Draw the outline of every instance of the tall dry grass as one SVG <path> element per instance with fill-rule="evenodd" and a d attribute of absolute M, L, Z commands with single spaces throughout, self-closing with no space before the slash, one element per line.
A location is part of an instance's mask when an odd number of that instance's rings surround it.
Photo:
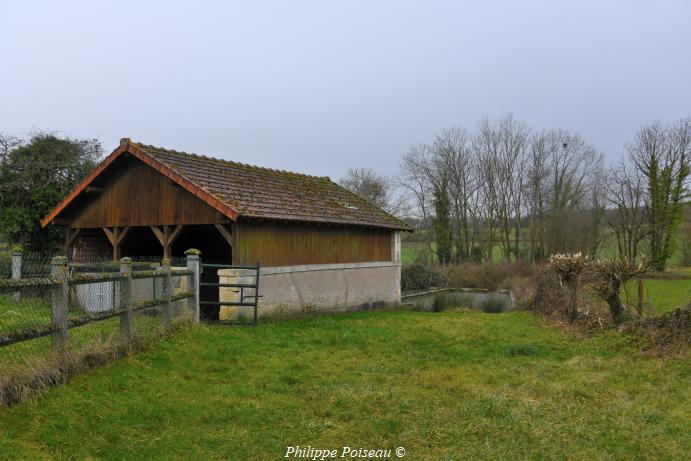
<path fill-rule="evenodd" d="M 71 376 L 140 351 L 147 349 L 159 341 L 164 337 L 182 329 L 194 325 L 191 318 L 182 317 L 174 320 L 166 327 L 161 326 L 145 335 L 135 335 L 129 342 L 120 336 L 113 336 L 103 341 L 94 342 L 76 350 L 68 348 L 59 352 L 50 352 L 42 356 L 28 357 L 22 364 L 0 364 L 0 407 L 14 405 L 35 397 L 48 388 L 66 383 Z"/>

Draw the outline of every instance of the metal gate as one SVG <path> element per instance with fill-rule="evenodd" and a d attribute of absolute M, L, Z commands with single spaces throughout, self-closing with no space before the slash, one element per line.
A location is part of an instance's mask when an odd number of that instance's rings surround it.
<path fill-rule="evenodd" d="M 200 296 L 200 319 L 207 322 L 237 325 L 246 325 L 256 326 L 258 301 L 261 296 L 259 290 L 260 266 L 258 262 L 256 266 L 243 265 L 206 264 L 202 262 L 201 267 Z M 220 283 L 220 277 L 218 273 L 221 270 L 230 270 L 243 271 L 242 275 L 236 276 L 243 282 L 233 283 Z M 236 318 L 223 318 L 222 311 L 223 306 L 238 308 L 235 310 Z M 247 321 L 245 316 L 239 314 L 247 308 L 251 313 Z M 227 314 L 232 317 L 232 312 Z"/>

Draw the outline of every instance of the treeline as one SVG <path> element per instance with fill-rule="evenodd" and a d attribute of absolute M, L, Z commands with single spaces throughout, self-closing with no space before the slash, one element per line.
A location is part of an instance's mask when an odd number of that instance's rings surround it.
<path fill-rule="evenodd" d="M 371 172 L 367 175 L 360 169 L 356 178 L 351 170 L 342 182 L 375 203 L 416 221 L 422 229 L 432 229 L 434 241 L 428 243 L 429 254 L 439 263 L 488 262 L 495 260 L 540 262 L 557 253 L 581 253 L 595 256 L 608 236 L 612 236 L 619 257 L 631 261 L 643 258 L 656 270 L 663 270 L 674 249 L 679 229 L 684 220 L 684 205 L 689 199 L 689 164 L 691 156 L 691 119 L 683 119 L 667 126 L 658 121 L 642 127 L 625 147 L 625 153 L 615 167 L 605 168 L 602 153 L 576 133 L 566 130 L 535 130 L 510 115 L 496 119 L 483 118 L 473 131 L 456 127 L 441 131 L 430 144 L 416 144 L 402 159 L 400 176 L 395 180 L 388 180 Z M 405 210 L 391 192 L 398 188 L 409 205 Z M 383 187 L 366 187 L 357 178 L 381 182 Z M 379 195 L 367 196 L 368 191 L 378 191 Z"/>

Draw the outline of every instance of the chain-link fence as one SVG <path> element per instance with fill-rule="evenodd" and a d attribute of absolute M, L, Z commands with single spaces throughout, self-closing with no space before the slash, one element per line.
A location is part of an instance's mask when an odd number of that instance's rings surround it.
<path fill-rule="evenodd" d="M 199 257 L 195 255 L 163 262 L 150 258 L 124 259 L 117 262 L 99 260 L 72 262 L 63 257 L 52 258 L 38 255 L 16 253 L 0 262 L 0 375 L 6 375 L 21 366 L 34 364 L 41 360 L 69 353 L 72 357 L 87 354 L 114 354 L 113 348 L 130 349 L 183 320 L 196 320 L 199 316 Z"/>

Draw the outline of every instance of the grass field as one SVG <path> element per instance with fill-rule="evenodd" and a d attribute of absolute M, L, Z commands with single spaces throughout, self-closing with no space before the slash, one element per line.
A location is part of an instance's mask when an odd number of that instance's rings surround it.
<path fill-rule="evenodd" d="M 691 365 L 687 358 L 659 358 L 643 356 L 629 348 L 625 340 L 611 333 L 577 341 L 560 331 L 542 326 L 538 317 L 522 312 L 490 315 L 476 312 L 422 313 L 403 310 L 384 312 L 364 312 L 263 324 L 255 329 L 204 327 L 178 334 L 154 349 L 74 378 L 69 384 L 45 393 L 39 400 L 0 411 L 0 458 L 37 459 L 282 459 L 288 446 L 406 448 L 407 459 L 612 459 L 686 459 L 691 448 Z"/>
<path fill-rule="evenodd" d="M 644 306 L 648 310 L 647 314 L 655 316 L 679 308 L 687 306 L 691 301 L 691 276 L 687 279 L 674 279 L 670 280 L 662 279 L 643 279 L 644 293 Z M 636 301 L 637 297 L 637 281 L 633 280 L 628 283 L 629 302 L 633 305 Z"/>

